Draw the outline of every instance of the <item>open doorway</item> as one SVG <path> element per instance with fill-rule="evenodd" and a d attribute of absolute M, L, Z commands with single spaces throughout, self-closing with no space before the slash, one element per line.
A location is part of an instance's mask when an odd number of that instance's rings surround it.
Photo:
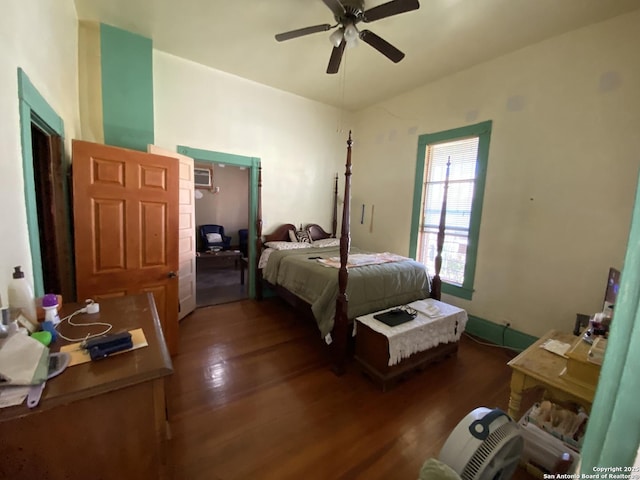
<path fill-rule="evenodd" d="M 32 122 L 31 131 L 34 191 L 35 190 L 43 285 L 45 293 L 61 294 L 64 299 L 68 301 L 75 299 L 73 260 L 70 247 L 69 214 L 70 210 L 68 195 L 68 168 L 62 154 L 62 141 L 60 136 L 48 134 Z"/>
<path fill-rule="evenodd" d="M 196 175 L 195 204 L 195 213 L 197 233 L 196 282 L 196 306 L 201 307 L 242 300 L 249 297 L 247 235 L 249 224 L 249 184 L 249 168 L 221 163 L 200 163 L 196 160 L 195 168 L 211 172 L 209 181 L 199 182 Z"/>
<path fill-rule="evenodd" d="M 62 119 L 51 107 L 22 69 L 18 67 L 18 85 L 23 175 L 27 224 L 32 265 L 34 294 L 41 297 L 44 293 L 61 293 L 65 302 L 75 300 L 75 290 L 69 183 L 69 162 L 65 159 L 63 151 L 64 125 Z"/>

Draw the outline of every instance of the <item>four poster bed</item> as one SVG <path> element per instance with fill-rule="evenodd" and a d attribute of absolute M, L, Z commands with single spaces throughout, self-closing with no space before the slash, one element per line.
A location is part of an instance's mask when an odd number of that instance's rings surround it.
<path fill-rule="evenodd" d="M 292 224 L 279 225 L 271 234 L 262 236 L 261 186 L 260 174 L 258 184 L 257 247 L 256 292 L 258 300 L 262 298 L 264 284 L 292 305 L 313 317 L 316 321 L 322 337 L 331 345 L 334 371 L 339 374 L 343 373 L 354 318 L 373 312 L 405 304 L 430 297 L 440 300 L 440 277 L 441 253 L 444 240 L 444 202 L 438 241 L 435 276 L 430 280 L 424 265 L 412 259 L 388 253 L 376 254 L 362 251 L 350 245 L 351 150 L 352 142 L 350 132 L 347 144 L 347 154 L 344 197 L 340 238 L 336 239 L 338 179 L 336 174 L 334 192 L 332 232 L 328 233 L 318 224 L 309 224 L 297 228 Z"/>

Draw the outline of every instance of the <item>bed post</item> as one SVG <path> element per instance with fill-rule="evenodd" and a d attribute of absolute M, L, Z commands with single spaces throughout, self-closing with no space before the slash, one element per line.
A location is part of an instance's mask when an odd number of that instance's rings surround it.
<path fill-rule="evenodd" d="M 348 278 L 347 264 L 350 247 L 350 211 L 351 163 L 351 152 L 352 140 L 350 131 L 347 143 L 348 144 L 345 174 L 345 184 L 343 210 L 340 243 L 340 257 L 341 265 L 339 271 L 339 290 L 336 302 L 336 312 L 334 322 L 334 327 L 332 332 L 333 362 L 333 371 L 338 375 L 342 375 L 345 371 L 345 365 L 347 352 L 348 338 L 348 299 L 346 293 Z"/>
<path fill-rule="evenodd" d="M 332 230 L 332 237 L 336 239 L 337 229 L 337 222 L 338 188 L 338 172 L 335 176 L 334 189 L 333 209 Z"/>
<path fill-rule="evenodd" d="M 261 199 L 262 195 L 262 180 L 261 165 L 258 165 L 258 172 L 257 197 L 256 233 L 256 245 L 255 252 L 256 250 L 255 263 L 255 285 L 256 297 L 259 301 L 263 299 L 263 289 L 262 272 L 258 267 L 259 261 L 262 251 L 262 203 Z"/>
<path fill-rule="evenodd" d="M 437 251 L 435 259 L 435 274 L 432 280 L 430 297 L 440 301 L 441 298 L 441 283 L 440 272 L 442 264 L 442 252 L 444 243 L 446 219 L 447 199 L 449 182 L 450 164 L 450 157 L 448 158 L 443 193 L 443 199 L 442 203 L 439 227 L 437 238 Z"/>

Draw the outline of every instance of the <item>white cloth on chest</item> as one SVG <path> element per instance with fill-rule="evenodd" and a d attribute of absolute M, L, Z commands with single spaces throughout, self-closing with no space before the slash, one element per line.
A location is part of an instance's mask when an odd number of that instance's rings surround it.
<path fill-rule="evenodd" d="M 467 312 L 460 308 L 432 299 L 426 299 L 409 303 L 408 306 L 416 310 L 418 314 L 414 320 L 392 327 L 372 318 L 377 312 L 356 318 L 358 322 L 366 325 L 373 330 L 387 337 L 389 345 L 389 360 L 388 365 L 392 366 L 415 353 L 427 350 L 440 344 L 458 341 L 465 328 L 468 319 Z M 355 330 L 357 322 L 354 322 Z"/>

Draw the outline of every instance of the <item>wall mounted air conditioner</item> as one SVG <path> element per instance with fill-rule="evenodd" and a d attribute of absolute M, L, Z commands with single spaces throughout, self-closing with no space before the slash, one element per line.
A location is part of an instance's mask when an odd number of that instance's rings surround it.
<path fill-rule="evenodd" d="M 213 168 L 208 166 L 194 166 L 194 185 L 196 188 L 207 189 L 213 189 Z"/>

